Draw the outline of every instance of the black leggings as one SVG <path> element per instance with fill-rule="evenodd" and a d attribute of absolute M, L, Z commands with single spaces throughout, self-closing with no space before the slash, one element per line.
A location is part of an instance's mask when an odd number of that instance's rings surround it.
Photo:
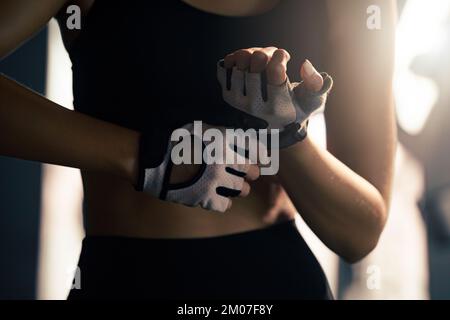
<path fill-rule="evenodd" d="M 165 299 L 169 298 L 182 299 L 332 299 L 327 280 L 318 262 L 299 233 L 293 221 L 278 224 L 265 229 L 218 237 L 194 239 L 142 239 L 119 237 L 88 237 L 84 239 L 79 264 L 79 277 L 82 289 L 72 289 L 68 299 L 132 299 L 136 298 Z"/>

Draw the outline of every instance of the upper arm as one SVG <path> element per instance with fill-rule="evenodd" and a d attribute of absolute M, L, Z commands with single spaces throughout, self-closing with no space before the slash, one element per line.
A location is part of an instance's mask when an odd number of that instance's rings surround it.
<path fill-rule="evenodd" d="M 396 13 L 396 2 L 392 0 L 327 0 L 327 8 L 329 20 L 329 29 L 325 61 L 327 69 L 334 77 L 335 86 L 329 100 L 325 114 L 326 118 L 328 145 L 330 152 L 377 188 L 388 205 L 390 196 L 396 141 L 396 129 L 392 85 L 394 62 Z M 377 5 L 381 10 L 381 30 L 370 30 L 367 26 L 368 13 L 367 8 L 372 5 Z"/>
<path fill-rule="evenodd" d="M 40 29 L 57 13 L 67 0 L 0 0 L 0 60 L 34 34 Z"/>

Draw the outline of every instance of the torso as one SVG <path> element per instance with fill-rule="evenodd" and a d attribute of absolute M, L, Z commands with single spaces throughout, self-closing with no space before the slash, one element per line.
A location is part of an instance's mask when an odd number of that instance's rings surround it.
<path fill-rule="evenodd" d="M 279 8 L 278 0 L 247 0 L 248 6 L 242 5 L 245 1 L 231 1 L 228 9 L 222 5 L 212 5 L 214 1 L 196 0 L 170 0 L 161 5 L 138 1 L 130 1 L 130 6 L 137 6 L 128 11 L 123 8 L 118 11 L 101 12 L 111 10 L 103 3 L 93 4 L 93 0 L 78 0 L 83 10 L 98 10 L 89 14 L 87 19 L 102 19 L 107 16 L 111 17 L 110 25 L 98 25 L 91 23 L 74 41 L 68 32 L 63 32 L 74 66 L 74 103 L 77 110 L 107 121 L 137 130 L 143 130 L 143 126 L 154 126 L 165 132 L 160 139 L 164 139 L 171 129 L 193 120 L 201 120 L 212 123 L 224 120 L 219 111 L 210 112 L 217 98 L 215 75 L 215 62 L 234 50 L 248 47 L 273 45 L 290 49 L 285 43 L 286 35 L 280 36 L 269 27 L 261 29 L 271 13 Z M 136 192 L 130 184 L 115 177 L 86 172 L 82 172 L 85 195 L 86 233 L 92 235 L 115 235 L 151 238 L 174 238 L 215 236 L 257 229 L 267 226 L 263 219 L 276 197 L 282 197 L 282 201 L 278 201 L 278 210 L 287 212 L 286 216 L 293 218 L 295 211 L 286 195 L 280 191 L 274 192 L 275 177 L 263 177 L 253 185 L 251 194 L 248 198 L 234 200 L 232 209 L 224 214 L 212 213 L 199 208 L 193 208 L 161 201 L 142 193 Z M 111 16 L 119 11 L 123 14 L 133 14 L 133 19 L 122 21 Z M 174 9 L 170 16 L 162 20 L 159 16 L 169 7 Z M 148 12 L 138 10 L 141 3 L 147 3 Z M 197 79 L 192 82 L 190 74 L 195 72 Z M 156 74 L 160 79 L 156 83 L 151 76 Z M 192 46 L 190 40 L 195 38 L 196 46 Z M 242 17 L 237 18 L 225 17 L 234 15 Z M 185 32 L 192 32 L 189 38 Z M 175 85 L 184 85 L 177 89 Z M 173 53 L 175 47 L 180 49 Z"/>

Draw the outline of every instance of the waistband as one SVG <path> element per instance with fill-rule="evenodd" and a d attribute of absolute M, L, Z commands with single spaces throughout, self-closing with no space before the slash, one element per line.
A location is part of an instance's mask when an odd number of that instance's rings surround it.
<path fill-rule="evenodd" d="M 284 236 L 291 234 L 299 235 L 295 220 L 289 220 L 274 224 L 265 228 L 240 232 L 224 235 L 208 237 L 178 238 L 142 238 L 122 236 L 107 236 L 87 235 L 83 240 L 83 244 L 90 243 L 95 243 L 97 244 L 106 243 L 110 245 L 114 243 L 118 243 L 125 244 L 123 243 L 161 244 L 191 243 L 193 244 L 201 242 L 202 243 L 218 243 L 223 242 L 252 240 L 257 241 L 262 238 Z"/>

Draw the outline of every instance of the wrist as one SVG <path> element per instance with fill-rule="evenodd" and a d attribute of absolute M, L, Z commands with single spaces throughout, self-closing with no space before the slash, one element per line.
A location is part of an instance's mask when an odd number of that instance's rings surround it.
<path fill-rule="evenodd" d="M 300 166 L 307 159 L 310 154 L 311 148 L 313 147 L 313 143 L 309 136 L 307 136 L 302 140 L 295 144 L 285 148 L 280 149 L 280 171 L 282 170 L 284 162 L 291 162 L 294 160 Z"/>

